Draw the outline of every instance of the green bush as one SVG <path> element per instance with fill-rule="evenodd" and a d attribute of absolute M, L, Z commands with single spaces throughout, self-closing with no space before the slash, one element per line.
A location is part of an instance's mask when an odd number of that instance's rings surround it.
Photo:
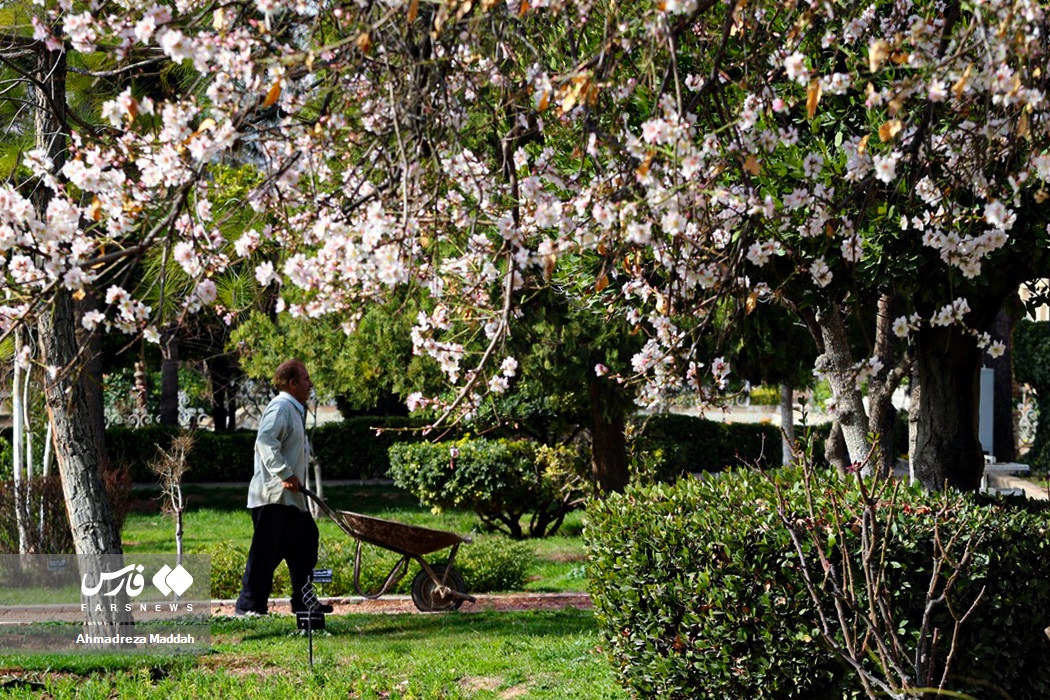
<path fill-rule="evenodd" d="M 474 593 L 523 590 L 530 570 L 535 562 L 535 553 L 533 548 L 528 542 L 516 541 L 498 537 L 476 537 L 472 544 L 461 546 L 453 564 L 462 574 L 468 591 Z"/>
<path fill-rule="evenodd" d="M 771 424 L 723 423 L 680 414 L 657 414 L 638 418 L 631 423 L 632 451 L 636 463 L 645 460 L 656 481 L 673 481 L 683 474 L 698 472 L 716 472 L 742 464 L 779 465 L 781 457 L 781 435 L 778 427 Z"/>
<path fill-rule="evenodd" d="M 780 388 L 777 386 L 756 386 L 751 388 L 749 395 L 751 405 L 762 406 L 778 406 L 780 402 Z"/>
<path fill-rule="evenodd" d="M 414 494 L 423 505 L 441 509 L 463 509 L 476 513 L 487 527 L 504 532 L 517 539 L 525 535 L 520 519 L 531 513 L 528 529 L 529 536 L 540 537 L 555 533 L 566 514 L 578 506 L 584 483 L 581 475 L 586 466 L 586 458 L 575 446 L 547 447 L 528 441 L 493 440 L 465 438 L 454 442 L 439 443 L 397 444 L 390 448 L 390 475 L 396 484 Z"/>
<path fill-rule="evenodd" d="M 857 677 L 821 642 L 815 614 L 789 534 L 777 515 L 773 477 L 783 485 L 790 511 L 808 518 L 808 508 L 797 470 L 780 470 L 772 475 L 743 471 L 706 479 L 683 479 L 675 485 L 636 489 L 591 504 L 585 537 L 589 551 L 591 592 L 602 635 L 623 683 L 639 697 L 669 699 L 700 698 L 847 698 L 857 692 Z M 898 507 L 884 510 L 890 537 L 886 555 L 891 606 L 905 644 L 914 649 L 931 575 L 934 513 L 942 506 L 948 508 L 939 528 L 942 540 L 957 533 L 961 544 L 984 537 L 967 578 L 962 579 L 953 599 L 963 610 L 980 586 L 986 586 L 983 598 L 961 630 L 949 689 L 982 697 L 1012 697 L 1020 700 L 1050 697 L 1050 679 L 1045 672 L 1050 656 L 1043 629 L 1050 620 L 1050 556 L 1045 505 L 980 502 L 964 495 L 928 495 L 905 489 L 897 497 Z M 825 527 L 836 514 L 847 523 L 857 513 L 858 491 L 845 480 L 823 474 L 816 484 L 815 526 Z M 932 622 L 940 631 L 940 662 L 950 647 L 951 620 L 940 606 Z M 831 549 L 838 554 L 856 544 L 847 537 Z"/>

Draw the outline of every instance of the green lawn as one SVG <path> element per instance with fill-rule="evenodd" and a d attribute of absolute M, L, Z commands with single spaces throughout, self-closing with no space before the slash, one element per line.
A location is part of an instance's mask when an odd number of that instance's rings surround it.
<path fill-rule="evenodd" d="M 446 700 L 503 698 L 625 700 L 628 695 L 617 686 L 610 663 L 599 650 L 595 622 L 590 612 L 571 609 L 562 611 L 455 613 L 436 615 L 363 615 L 329 616 L 327 632 L 314 638 L 314 669 L 308 665 L 307 639 L 294 633 L 290 615 L 253 620 L 223 619 L 213 625 L 213 653 L 196 658 L 152 659 L 129 657 L 52 656 L 0 659 L 0 692 L 6 697 L 107 698 L 321 698 L 397 700 L 442 698 Z"/>
<path fill-rule="evenodd" d="M 186 551 L 201 551 L 220 543 L 232 543 L 246 549 L 250 542 L 252 530 L 250 519 L 245 506 L 246 490 L 245 486 L 210 486 L 186 485 L 183 490 L 187 505 L 184 539 Z M 390 486 L 336 486 L 325 489 L 326 501 L 338 510 L 348 510 L 414 525 L 450 531 L 465 535 L 481 531 L 481 523 L 472 512 L 448 511 L 437 514 L 422 506 L 408 493 Z M 536 563 L 525 590 L 542 592 L 585 591 L 584 551 L 580 534 L 582 527 L 582 512 L 574 512 L 568 517 L 558 536 L 530 542 L 536 553 Z M 133 492 L 132 510 L 126 520 L 122 535 L 127 552 L 175 552 L 174 521 L 160 512 L 159 489 L 136 488 Z M 318 522 L 322 538 L 353 544 L 352 540 L 326 517 Z"/>

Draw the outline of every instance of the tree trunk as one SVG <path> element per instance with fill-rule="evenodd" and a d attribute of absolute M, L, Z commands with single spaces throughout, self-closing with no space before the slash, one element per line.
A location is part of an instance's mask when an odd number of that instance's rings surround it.
<path fill-rule="evenodd" d="M 856 375 L 846 331 L 839 306 L 834 304 L 819 310 L 816 318 L 822 337 L 823 352 L 817 359 L 816 368 L 826 376 L 831 386 L 835 400 L 833 415 L 840 426 L 850 462 L 854 465 L 862 465 L 868 454 L 868 419 L 862 400 L 861 392 L 856 388 Z"/>
<path fill-rule="evenodd" d="M 830 428 L 827 440 L 824 446 L 824 458 L 838 473 L 844 475 L 850 465 L 850 461 L 848 452 L 846 448 L 841 427 L 837 419 L 833 419 Z"/>
<path fill-rule="evenodd" d="M 1013 320 L 1005 310 L 1001 310 L 996 317 L 992 332 L 993 337 L 1005 343 L 1006 351 L 1001 357 L 987 360 L 987 365 L 994 370 L 993 431 L 994 452 L 997 460 L 1001 462 L 1013 462 L 1017 460 L 1016 443 L 1014 428 L 1014 411 L 1012 361 L 1012 342 Z"/>
<path fill-rule="evenodd" d="M 795 440 L 794 419 L 793 415 L 794 393 L 793 387 L 787 384 L 782 384 L 780 388 L 780 416 L 782 440 L 782 465 L 789 466 L 793 460 L 793 448 Z"/>
<path fill-rule="evenodd" d="M 47 367 L 58 368 L 57 376 L 45 378 L 45 398 L 50 419 L 54 429 L 55 450 L 76 551 L 85 569 L 100 565 L 99 555 L 122 555 L 120 536 L 115 526 L 112 510 L 101 476 L 101 446 L 96 442 L 86 395 L 76 367 L 79 357 L 75 329 L 77 325 L 70 293 L 59 289 L 52 309 L 41 314 L 38 324 L 43 361 Z M 117 605 L 117 611 L 88 609 L 87 614 L 89 624 L 111 625 L 130 623 L 130 614 L 124 612 L 123 605 Z"/>
<path fill-rule="evenodd" d="M 80 379 L 87 407 L 87 416 L 94 442 L 97 448 L 99 468 L 100 473 L 106 473 L 111 466 L 105 444 L 105 426 L 103 372 L 101 357 L 102 350 L 100 333 L 89 332 L 77 323 L 77 340 L 82 359 Z M 92 293 L 88 293 L 81 301 L 77 302 L 74 308 L 75 319 L 81 319 L 87 312 L 99 309 L 97 297 Z"/>
<path fill-rule="evenodd" d="M 41 310 L 37 321 L 40 356 L 49 373 L 43 377 L 45 402 L 54 432 L 55 451 L 75 548 L 81 562 L 81 571 L 99 581 L 103 555 L 110 555 L 122 561 L 121 543 L 99 468 L 105 461 L 104 447 L 96 439 L 90 407 L 77 368 L 81 358 L 77 336 L 78 322 L 71 293 L 58 286 L 52 307 Z M 36 46 L 35 84 L 31 91 L 34 110 L 35 144 L 51 158 L 55 173 L 59 172 L 65 160 L 67 132 L 65 110 L 66 52 L 50 51 L 42 44 Z M 115 606 L 97 611 L 90 605 L 85 614 L 87 623 L 106 627 L 131 622 L 131 614 L 124 611 L 123 601 L 114 600 Z M 34 208 L 41 219 L 45 218 L 50 195 L 47 186 L 37 186 L 33 194 Z"/>
<path fill-rule="evenodd" d="M 217 433 L 235 430 L 236 412 L 234 374 L 234 367 L 230 356 L 225 354 L 211 357 L 205 360 L 205 364 L 210 386 L 213 428 Z"/>
<path fill-rule="evenodd" d="M 918 369 L 912 349 L 910 353 L 912 362 L 910 372 L 910 396 L 908 422 L 908 429 L 909 447 L 908 451 L 909 459 L 909 483 L 915 484 L 918 480 L 915 470 L 915 457 L 917 450 L 919 426 L 919 407 L 922 395 Z"/>
<path fill-rule="evenodd" d="M 617 395 L 617 388 L 608 381 L 596 376 L 590 376 L 588 381 L 589 385 L 593 476 L 601 494 L 621 492 L 626 488 L 628 481 L 628 472 L 625 430 L 625 415 L 621 404 L 622 398 Z"/>
<path fill-rule="evenodd" d="M 13 502 L 19 545 L 19 554 L 28 554 L 27 525 L 25 521 L 26 491 L 22 482 L 28 483 L 28 474 L 24 473 L 26 462 L 24 455 L 24 415 L 25 411 L 23 386 L 28 379 L 23 378 L 23 371 L 18 359 L 22 349 L 22 333 L 16 329 L 14 336 L 16 360 L 14 364 L 11 398 L 11 415 L 12 431 L 11 446 L 12 450 Z"/>
<path fill-rule="evenodd" d="M 983 470 L 983 457 L 978 435 L 978 409 L 980 352 L 972 335 L 955 325 L 946 327 L 926 327 L 918 332 L 916 354 L 921 392 L 917 409 L 917 439 L 912 459 L 915 476 L 928 491 L 941 490 L 947 485 L 963 491 L 978 490 Z"/>
<path fill-rule="evenodd" d="M 159 422 L 162 425 L 178 427 L 179 423 L 179 411 L 178 398 L 179 386 L 178 369 L 179 362 L 177 328 L 172 326 L 161 333 L 161 351 L 162 355 Z"/>
<path fill-rule="evenodd" d="M 874 472 L 881 476 L 889 476 L 893 474 L 895 457 L 894 438 L 897 411 L 892 403 L 893 395 L 910 369 L 910 362 L 906 356 L 898 364 L 894 347 L 895 343 L 892 325 L 895 315 L 896 295 L 882 294 L 879 299 L 876 320 L 874 357 L 883 365 L 868 382 L 869 417 L 869 432 L 876 434 L 878 447 Z"/>

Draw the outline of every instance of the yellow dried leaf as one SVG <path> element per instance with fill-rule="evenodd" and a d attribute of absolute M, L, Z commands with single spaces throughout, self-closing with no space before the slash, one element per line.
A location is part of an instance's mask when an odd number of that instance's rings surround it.
<path fill-rule="evenodd" d="M 456 13 L 456 21 L 458 21 L 464 17 L 472 8 L 473 4 L 473 0 L 463 0 L 460 5 Z"/>
<path fill-rule="evenodd" d="M 129 104 L 128 110 L 130 117 L 129 122 L 133 122 L 137 115 L 139 103 L 133 97 Z"/>
<path fill-rule="evenodd" d="M 811 119 L 815 116 L 818 104 L 821 98 L 822 92 L 822 88 L 819 79 L 814 79 L 809 84 L 807 91 L 807 116 Z"/>
<path fill-rule="evenodd" d="M 902 130 L 903 126 L 902 122 L 896 118 L 883 124 L 879 128 L 879 136 L 881 141 L 885 143 L 892 140 Z"/>
<path fill-rule="evenodd" d="M 761 171 L 761 165 L 754 155 L 748 155 L 742 166 L 745 171 L 755 176 L 759 175 Z"/>
<path fill-rule="evenodd" d="M 203 120 L 199 126 L 197 130 L 198 133 L 206 131 L 213 129 L 216 125 L 216 121 L 212 118 L 208 117 Z"/>
<path fill-rule="evenodd" d="M 1030 139 L 1030 130 L 1027 109 L 1023 109 L 1017 127 L 1017 135 L 1023 138 Z"/>
<path fill-rule="evenodd" d="M 870 137 L 870 134 L 864 136 L 858 144 L 857 150 L 858 154 L 862 154 L 866 153 L 867 149 L 867 145 Z"/>
<path fill-rule="evenodd" d="M 890 45 L 886 40 L 879 39 L 869 44 L 869 69 L 871 73 L 876 73 L 882 66 L 890 54 Z"/>
<path fill-rule="evenodd" d="M 96 222 L 100 221 L 102 217 L 101 206 L 101 202 L 97 195 L 93 197 L 90 208 L 92 220 Z"/>
<path fill-rule="evenodd" d="M 372 42 L 369 32 L 363 32 L 356 38 L 355 43 L 358 49 L 365 53 L 369 53 L 372 43 Z"/>
<path fill-rule="evenodd" d="M 972 64 L 968 64 L 963 74 L 951 89 L 957 99 L 961 99 L 962 95 L 966 88 L 969 81 L 972 70 Z"/>
<path fill-rule="evenodd" d="M 550 91 L 544 91 L 544 92 L 537 104 L 537 110 L 541 112 L 545 111 L 549 105 L 550 95 Z"/>
<path fill-rule="evenodd" d="M 519 17 L 522 17 L 529 11 L 530 7 L 528 0 L 521 0 L 519 8 Z"/>
<path fill-rule="evenodd" d="M 595 285 L 595 292 L 601 292 L 609 286 L 609 280 L 607 275 L 602 275 L 597 281 Z"/>
<path fill-rule="evenodd" d="M 649 153 L 648 157 L 646 159 L 636 170 L 637 175 L 641 177 L 647 177 L 653 158 L 653 154 Z"/>
<path fill-rule="evenodd" d="M 576 105 L 578 101 L 584 85 L 574 82 L 558 90 L 559 92 L 559 105 L 561 113 L 564 114 L 572 110 Z"/>
<path fill-rule="evenodd" d="M 910 59 L 910 54 L 907 52 L 899 50 L 894 50 L 889 57 L 890 61 L 896 65 L 905 65 Z"/>
<path fill-rule="evenodd" d="M 78 289 L 70 296 L 76 301 L 81 301 L 86 298 L 86 292 L 82 289 Z"/>
<path fill-rule="evenodd" d="M 226 18 L 224 9 L 220 8 L 213 11 L 213 28 L 217 31 L 222 31 L 227 28 L 229 24 Z"/>
<path fill-rule="evenodd" d="M 745 307 L 746 315 L 750 315 L 757 307 L 757 303 L 759 292 L 755 291 L 749 294 L 747 298 L 745 303 Z"/>
<path fill-rule="evenodd" d="M 410 23 L 414 22 L 418 15 L 419 5 L 419 0 L 412 0 L 409 6 L 407 17 L 408 22 Z"/>
<path fill-rule="evenodd" d="M 888 106 L 888 113 L 891 117 L 897 115 L 903 107 L 903 104 L 899 97 L 895 97 L 889 101 Z"/>
<path fill-rule="evenodd" d="M 545 276 L 548 280 L 550 278 L 554 270 L 556 263 L 557 257 L 553 254 L 549 254 L 544 258 L 545 269 Z"/>
<path fill-rule="evenodd" d="M 262 107 L 267 108 L 276 103 L 280 96 L 282 91 L 280 81 L 277 81 L 269 90 L 263 102 Z"/>

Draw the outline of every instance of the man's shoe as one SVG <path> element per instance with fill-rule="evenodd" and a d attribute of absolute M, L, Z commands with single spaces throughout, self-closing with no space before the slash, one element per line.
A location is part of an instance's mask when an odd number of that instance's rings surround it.
<path fill-rule="evenodd" d="M 259 618 L 264 616 L 264 614 L 254 610 L 243 610 L 235 607 L 234 612 L 234 616 L 238 617 L 249 618 Z"/>

